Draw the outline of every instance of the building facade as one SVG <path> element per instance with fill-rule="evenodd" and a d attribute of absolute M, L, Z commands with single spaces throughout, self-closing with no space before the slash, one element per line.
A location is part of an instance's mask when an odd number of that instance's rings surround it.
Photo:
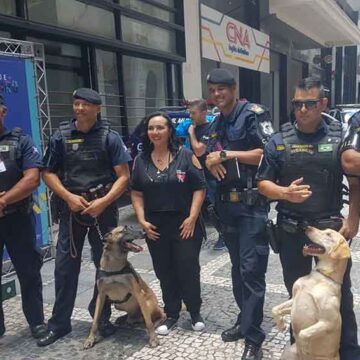
<path fill-rule="evenodd" d="M 301 0 L 247 0 L 231 1 L 209 0 L 184 1 L 184 6 L 186 15 L 185 26 L 187 61 L 183 65 L 184 97 L 207 97 L 206 84 L 206 74 L 214 67 L 224 67 L 231 71 L 239 83 L 239 97 L 264 104 L 271 109 L 275 127 L 286 121 L 291 110 L 291 100 L 295 84 L 300 79 L 307 76 L 317 76 L 323 80 L 330 92 L 329 96 L 333 104 L 345 101 L 353 102 L 358 94 L 356 78 L 356 44 L 360 44 L 360 31 L 357 26 L 358 14 L 346 0 L 323 0 L 319 1 Z M 201 54 L 201 59 L 189 56 L 190 51 L 194 54 Z M 209 54 L 208 46 L 213 46 L 213 52 Z M 191 79 L 196 79 L 196 85 L 191 84 Z M 198 36 L 193 33 L 197 29 Z M 266 43 L 266 35 L 270 43 Z"/>
<path fill-rule="evenodd" d="M 130 132 L 145 114 L 166 105 L 177 104 L 182 97 L 182 86 L 181 65 L 185 60 L 184 14 L 182 0 L 0 0 L 0 36 L 3 37 L 44 43 L 45 49 L 47 77 L 52 128 L 57 128 L 60 121 L 69 119 L 72 115 L 71 101 L 73 89 L 84 86 L 96 88 L 103 97 L 102 117 L 110 120 L 114 128 L 125 137 Z"/>
<path fill-rule="evenodd" d="M 207 97 L 206 75 L 213 67 L 225 67 L 233 73 L 239 84 L 239 97 L 263 104 L 270 107 L 276 128 L 288 119 L 294 85 L 301 77 L 312 75 L 321 77 L 330 91 L 331 105 L 360 101 L 360 65 L 357 46 L 360 42 L 360 30 L 357 26 L 359 5 L 357 0 L 239 0 L 235 1 L 223 0 L 0 0 L 0 37 L 26 40 L 43 43 L 45 47 L 51 121 L 52 127 L 57 128 L 60 121 L 68 119 L 72 115 L 71 102 L 72 91 L 79 86 L 89 86 L 98 90 L 103 98 L 102 117 L 110 120 L 115 128 L 125 137 L 132 130 L 145 114 L 167 105 L 177 105 L 184 99 Z"/>

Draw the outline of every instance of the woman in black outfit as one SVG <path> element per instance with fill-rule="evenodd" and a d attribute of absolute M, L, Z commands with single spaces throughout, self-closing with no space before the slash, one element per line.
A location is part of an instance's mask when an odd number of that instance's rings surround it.
<path fill-rule="evenodd" d="M 200 332 L 205 326 L 200 313 L 201 301 L 199 256 L 204 230 L 199 220 L 200 209 L 205 196 L 206 184 L 203 171 L 199 162 L 192 152 L 177 145 L 174 127 L 169 117 L 165 113 L 157 112 L 148 116 L 144 122 L 143 152 L 135 158 L 132 175 L 132 186 L 131 199 L 139 222 L 146 233 L 146 240 L 152 259 L 155 272 L 160 282 L 163 296 L 164 308 L 167 318 L 155 331 L 160 335 L 167 335 L 178 320 L 182 299 L 191 315 L 192 329 Z"/>

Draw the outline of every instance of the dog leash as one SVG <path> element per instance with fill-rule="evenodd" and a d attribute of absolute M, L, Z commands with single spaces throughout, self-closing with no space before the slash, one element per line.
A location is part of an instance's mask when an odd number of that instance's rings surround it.
<path fill-rule="evenodd" d="M 84 221 L 81 221 L 76 215 L 76 214 L 70 211 L 69 224 L 70 249 L 70 255 L 73 259 L 77 258 L 78 254 L 73 234 L 73 218 L 80 225 L 86 227 L 95 227 L 96 230 L 101 241 L 102 242 L 104 242 L 104 237 L 101 231 L 97 216 L 94 218 L 94 222 L 93 223 L 89 223 Z"/>

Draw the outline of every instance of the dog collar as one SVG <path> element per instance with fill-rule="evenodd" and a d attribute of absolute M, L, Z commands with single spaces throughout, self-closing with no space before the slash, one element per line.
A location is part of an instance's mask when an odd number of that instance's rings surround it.
<path fill-rule="evenodd" d="M 133 267 L 130 263 L 127 263 L 124 268 L 118 271 L 113 271 L 109 272 L 101 269 L 98 270 L 96 276 L 96 280 L 98 280 L 105 277 L 108 277 L 116 275 L 131 274 L 135 277 L 136 281 L 139 282 L 139 278 Z"/>
<path fill-rule="evenodd" d="M 338 285 L 342 286 L 342 282 L 338 282 L 333 279 L 329 276 L 320 271 L 319 269 L 315 268 L 316 271 L 322 275 L 330 280 L 337 285 Z"/>

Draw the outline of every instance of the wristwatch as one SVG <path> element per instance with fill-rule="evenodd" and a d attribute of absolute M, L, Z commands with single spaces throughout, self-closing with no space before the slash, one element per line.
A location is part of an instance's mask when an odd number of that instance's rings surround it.
<path fill-rule="evenodd" d="M 227 154 L 225 150 L 221 150 L 220 153 L 220 158 L 222 162 L 227 160 Z"/>

